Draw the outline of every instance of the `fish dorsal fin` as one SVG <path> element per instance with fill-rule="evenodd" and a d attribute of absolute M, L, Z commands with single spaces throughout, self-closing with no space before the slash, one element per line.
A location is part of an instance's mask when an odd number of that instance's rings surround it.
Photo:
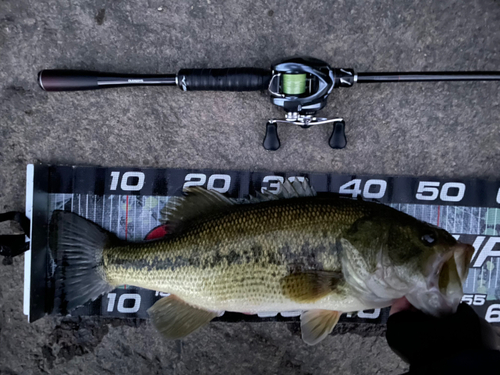
<path fill-rule="evenodd" d="M 184 190 L 187 196 L 177 197 L 171 197 L 166 205 L 161 211 L 160 223 L 168 223 L 170 232 L 178 232 L 180 228 L 188 223 L 192 224 L 197 221 L 201 220 L 205 217 L 228 208 L 237 204 L 252 204 L 275 200 L 315 196 L 316 193 L 309 183 L 307 179 L 300 181 L 297 179 L 291 182 L 287 180 L 283 183 L 279 183 L 278 188 L 276 193 L 266 190 L 262 193 L 258 192 L 247 199 L 234 199 L 228 198 L 219 192 L 198 187 L 190 187 Z"/>
<path fill-rule="evenodd" d="M 288 180 L 281 184 L 281 189 L 279 189 L 278 197 L 281 199 L 286 199 L 302 197 L 307 197 L 316 196 L 316 193 L 314 189 L 310 184 L 308 180 L 304 178 L 302 181 L 295 179 L 291 182 Z"/>
<path fill-rule="evenodd" d="M 266 190 L 262 193 L 256 191 L 256 195 L 251 197 L 247 199 L 238 200 L 237 203 L 242 204 L 248 204 L 257 203 L 274 200 L 283 199 L 287 199 L 305 197 L 312 197 L 318 195 L 314 189 L 310 184 L 308 180 L 304 178 L 302 181 L 295 179 L 291 182 L 289 180 L 285 180 L 283 183 L 279 182 L 277 192 L 273 192 Z"/>
<path fill-rule="evenodd" d="M 237 203 L 216 191 L 204 189 L 200 187 L 190 187 L 184 190 L 187 196 L 179 197 L 171 197 L 166 205 L 161 211 L 160 222 L 164 223 L 168 222 L 170 231 L 177 231 L 179 228 L 187 223 L 199 220 L 206 216 L 225 209 Z"/>

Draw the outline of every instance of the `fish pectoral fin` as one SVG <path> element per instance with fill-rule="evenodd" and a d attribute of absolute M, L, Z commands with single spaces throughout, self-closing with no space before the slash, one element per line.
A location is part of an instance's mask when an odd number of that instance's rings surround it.
<path fill-rule="evenodd" d="M 281 284 L 283 292 L 288 298 L 297 302 L 306 303 L 313 302 L 324 297 L 336 289 L 343 281 L 343 277 L 341 272 L 331 271 L 303 271 L 305 272 L 294 273 L 287 276 L 282 279 Z"/>
<path fill-rule="evenodd" d="M 301 328 L 302 338 L 305 343 L 309 345 L 314 345 L 325 339 L 327 335 L 331 333 L 336 324 L 337 324 L 342 313 L 338 311 L 326 310 L 310 310 L 302 314 L 300 318 L 301 322 Z"/>
<path fill-rule="evenodd" d="M 156 329 L 164 336 L 170 339 L 178 339 L 188 335 L 209 322 L 220 314 L 215 312 L 197 308 L 187 304 L 176 296 L 171 295 L 158 300 L 148 311 L 148 312 Z"/>

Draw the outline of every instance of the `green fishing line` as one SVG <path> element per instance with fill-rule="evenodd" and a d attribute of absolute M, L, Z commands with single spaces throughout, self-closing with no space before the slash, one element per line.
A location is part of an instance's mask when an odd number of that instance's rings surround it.
<path fill-rule="evenodd" d="M 305 93 L 306 81 L 306 74 L 283 74 L 283 93 L 289 95 L 299 95 Z"/>

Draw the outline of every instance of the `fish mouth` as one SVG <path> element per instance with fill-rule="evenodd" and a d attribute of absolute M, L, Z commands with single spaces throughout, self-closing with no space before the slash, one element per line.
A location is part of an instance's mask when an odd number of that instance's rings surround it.
<path fill-rule="evenodd" d="M 406 296 L 409 302 L 418 309 L 430 315 L 440 317 L 452 314 L 456 311 L 463 295 L 463 284 L 467 278 L 470 262 L 474 253 L 474 249 L 471 245 L 458 242 L 448 252 L 431 261 L 428 274 L 425 285 L 416 288 Z"/>

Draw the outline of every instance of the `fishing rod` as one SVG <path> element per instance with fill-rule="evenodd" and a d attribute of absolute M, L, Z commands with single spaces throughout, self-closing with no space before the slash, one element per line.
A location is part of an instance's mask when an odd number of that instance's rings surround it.
<path fill-rule="evenodd" d="M 272 103 L 286 110 L 285 119 L 270 119 L 267 123 L 263 145 L 265 149 L 275 151 L 281 146 L 278 134 L 278 124 L 296 125 L 306 128 L 315 125 L 333 124 L 333 130 L 329 140 L 330 148 L 339 149 L 346 147 L 345 122 L 342 118 L 329 118 L 316 117 L 316 113 L 326 106 L 328 97 L 334 88 L 350 87 L 357 83 L 450 81 L 479 81 L 500 80 L 500 71 L 466 72 L 371 72 L 357 73 L 352 69 L 332 68 L 324 61 L 308 57 L 298 57 L 285 60 L 273 65 L 271 69 L 251 68 L 203 69 L 181 69 L 177 74 L 155 75 L 134 75 L 72 70 L 41 70 L 38 75 L 38 81 L 41 88 L 46 91 L 72 91 L 133 86 L 178 86 L 184 91 L 206 90 L 217 91 L 248 91 L 269 90 Z"/>

